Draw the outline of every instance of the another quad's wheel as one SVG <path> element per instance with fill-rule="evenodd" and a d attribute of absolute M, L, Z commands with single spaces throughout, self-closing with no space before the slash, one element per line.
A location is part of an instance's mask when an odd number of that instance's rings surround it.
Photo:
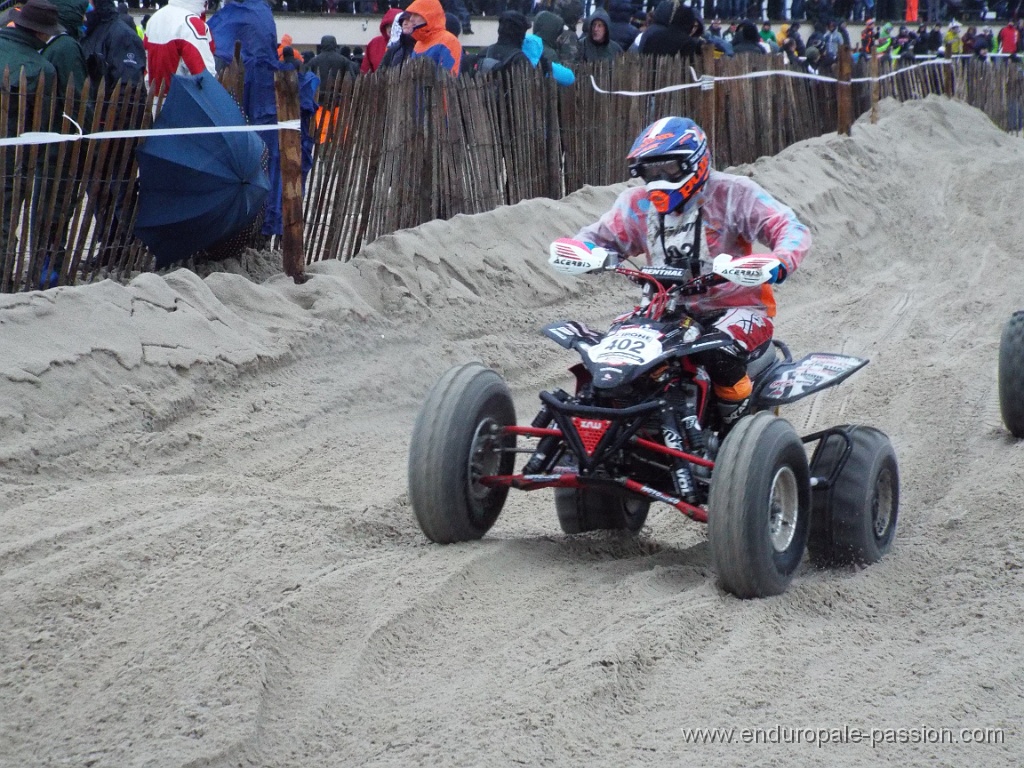
<path fill-rule="evenodd" d="M 507 497 L 508 487 L 485 487 L 478 482 L 479 477 L 512 473 L 515 457 L 515 437 L 496 434 L 499 428 L 516 424 L 514 406 L 508 387 L 498 373 L 476 362 L 449 369 L 429 392 L 416 421 L 411 438 L 408 469 L 410 502 L 420 527 L 429 539 L 438 543 L 453 543 L 481 538 L 494 524 Z"/>
<path fill-rule="evenodd" d="M 895 535 L 899 504 L 899 475 L 896 455 L 888 437 L 876 428 L 861 426 L 837 427 L 851 439 L 851 451 L 832 487 L 813 490 L 811 529 L 808 542 L 808 551 L 813 563 L 823 566 L 876 563 L 890 550 Z M 815 477 L 829 478 L 843 457 L 847 443 L 840 434 L 830 434 L 820 441 L 812 457 L 811 468 Z"/>
<path fill-rule="evenodd" d="M 741 419 L 727 436 L 717 457 L 712 477 L 708 507 L 708 532 L 712 563 L 722 588 L 742 599 L 782 594 L 788 586 L 805 552 L 811 507 L 808 463 L 802 442 L 789 423 L 767 412 L 761 412 Z"/>
<path fill-rule="evenodd" d="M 632 494 L 594 488 L 571 489 L 567 488 L 555 488 L 555 505 L 560 525 L 565 534 L 574 534 L 597 530 L 626 530 L 636 533 L 644 526 L 651 504 L 648 499 Z"/>
<path fill-rule="evenodd" d="M 998 379 L 999 396 L 1002 419 L 1007 429 L 1017 438 L 1024 438 L 1024 310 L 1013 313 L 1002 332 L 999 352 Z"/>

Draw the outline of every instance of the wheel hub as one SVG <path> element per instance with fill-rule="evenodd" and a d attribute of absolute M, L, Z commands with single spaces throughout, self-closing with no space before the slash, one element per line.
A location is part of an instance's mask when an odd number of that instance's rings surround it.
<path fill-rule="evenodd" d="M 878 540 L 883 539 L 889 527 L 891 521 L 893 505 L 893 481 L 892 474 L 889 469 L 885 469 L 878 476 L 872 500 L 872 519 L 874 536 Z"/>
<path fill-rule="evenodd" d="M 785 465 L 777 471 L 773 479 L 769 501 L 769 533 L 772 545 L 776 552 L 781 553 L 788 549 L 795 537 L 799 513 L 799 490 L 796 476 L 791 467 Z"/>
<path fill-rule="evenodd" d="M 485 499 L 491 491 L 490 487 L 480 483 L 480 478 L 498 474 L 502 455 L 500 431 L 502 426 L 492 418 L 485 418 L 478 424 L 473 438 L 472 445 L 468 460 L 467 475 L 469 480 L 471 496 L 478 501 Z"/>

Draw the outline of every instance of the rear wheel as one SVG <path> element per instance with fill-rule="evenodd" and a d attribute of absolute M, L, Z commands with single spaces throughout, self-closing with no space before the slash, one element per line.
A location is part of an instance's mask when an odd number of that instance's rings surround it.
<path fill-rule="evenodd" d="M 789 423 L 765 411 L 741 419 L 728 435 L 719 451 L 712 477 L 708 507 L 708 532 L 712 563 L 722 588 L 741 598 L 763 597 L 780 594 L 788 587 L 804 553 L 809 528 L 810 506 L 809 471 L 803 444 Z"/>
<path fill-rule="evenodd" d="M 809 555 L 815 564 L 823 566 L 876 563 L 890 550 L 895 535 L 899 503 L 899 473 L 895 452 L 887 436 L 877 429 L 861 426 L 838 427 L 850 438 L 851 451 L 832 487 L 814 490 L 811 529 L 808 545 Z M 814 477 L 829 478 L 842 459 L 847 444 L 841 435 L 832 434 L 820 441 L 811 462 Z"/>
<path fill-rule="evenodd" d="M 650 507 L 650 500 L 633 494 L 593 488 L 570 489 L 566 488 L 555 488 L 555 504 L 560 526 L 565 534 L 574 534 L 597 530 L 625 530 L 636 533 L 644 526 Z"/>
<path fill-rule="evenodd" d="M 498 373 L 477 363 L 469 363 L 449 370 L 430 390 L 415 423 L 410 445 L 408 469 L 410 502 L 420 527 L 429 539 L 438 543 L 451 543 L 479 539 L 494 525 L 507 497 L 508 487 L 489 487 L 479 483 L 480 477 L 512 473 L 514 462 L 515 435 L 499 435 L 499 428 L 516 424 L 514 406 L 508 387 Z"/>
<path fill-rule="evenodd" d="M 1024 438 L 1024 311 L 1017 311 L 1010 319 L 1004 327 L 1001 337 L 999 353 L 998 382 L 1000 406 L 1002 419 L 1007 429 L 1017 438 Z"/>

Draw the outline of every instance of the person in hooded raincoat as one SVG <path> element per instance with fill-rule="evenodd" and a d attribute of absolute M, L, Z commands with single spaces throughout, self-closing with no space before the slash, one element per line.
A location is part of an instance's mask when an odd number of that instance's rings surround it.
<path fill-rule="evenodd" d="M 600 8 L 595 11 L 584 21 L 583 34 L 580 40 L 579 55 L 580 60 L 585 62 L 598 61 L 608 61 L 613 59 L 623 52 L 622 47 L 611 38 L 611 22 L 608 12 Z"/>
<path fill-rule="evenodd" d="M 322 82 L 326 84 L 332 84 L 339 75 L 348 75 L 355 77 L 360 73 L 359 66 L 353 60 L 342 53 L 336 39 L 333 35 L 324 35 L 321 40 L 319 53 L 305 64 L 306 68 L 320 77 Z"/>
<path fill-rule="evenodd" d="M 35 181 L 36 189 L 33 200 L 32 228 L 39 233 L 39 248 L 43 261 L 43 271 L 39 288 L 45 288 L 57 285 L 64 258 L 66 235 L 71 222 L 71 216 L 62 217 L 47 209 L 45 202 L 52 197 L 58 201 L 70 199 L 71 195 L 78 197 L 84 163 L 84 152 L 75 161 L 73 153 L 66 152 L 61 163 L 61 152 L 58 144 L 51 144 L 42 148 Z M 69 104 L 65 100 L 69 83 L 76 93 L 80 93 L 87 79 L 86 61 L 79 40 L 89 0 L 52 0 L 58 10 L 60 23 L 65 31 L 51 37 L 42 49 L 41 55 L 52 64 L 57 72 L 55 99 L 57 115 L 67 114 L 74 117 L 78 116 L 78 100 L 73 96 Z M 60 119 L 53 127 L 62 132 L 69 125 Z"/>
<path fill-rule="evenodd" d="M 522 51 L 533 67 L 542 66 L 542 70 L 548 73 L 559 85 L 566 86 L 573 85 L 575 81 L 575 74 L 571 69 L 555 61 L 551 61 L 544 56 L 544 44 L 541 38 L 536 34 L 525 34 Z"/>
<path fill-rule="evenodd" d="M 391 8 L 385 14 L 379 26 L 380 34 L 368 43 L 360 67 L 361 73 L 365 74 L 376 71 L 380 66 L 391 39 L 393 22 L 403 13 L 400 8 Z"/>
<path fill-rule="evenodd" d="M 0 74 L 9 69 L 14 99 L 26 97 L 29 110 L 34 110 L 36 100 L 42 100 L 42 114 L 47 116 L 51 99 L 56 90 L 55 83 L 57 73 L 53 65 L 39 53 L 46 41 L 64 31 L 60 24 L 57 7 L 46 0 L 29 0 L 24 6 L 11 12 L 10 21 L 6 26 L 0 26 Z M 11 214 L 19 208 L 30 185 L 24 183 L 22 179 L 31 179 L 34 170 L 29 163 L 30 154 L 18 146 L 0 147 L 0 156 L 5 172 L 0 179 L 0 255 L 11 254 L 18 248 L 18 221 L 11 227 Z M 15 101 L 14 109 L 9 109 L 5 115 L 7 136 L 15 137 L 23 127 L 18 124 L 19 110 Z M 26 82 L 25 92 L 16 93 L 22 75 Z M 44 124 L 43 131 L 50 127 Z"/>
<path fill-rule="evenodd" d="M 679 54 L 692 60 L 700 55 L 702 44 L 700 36 L 701 26 L 691 7 L 678 4 L 670 0 L 661 0 L 655 9 L 651 24 L 642 34 L 638 47 L 639 53 L 647 55 L 664 55 L 673 56 Z"/>
<path fill-rule="evenodd" d="M 416 42 L 411 59 L 426 57 L 432 60 L 439 66 L 447 70 L 455 77 L 459 74 L 462 56 L 462 47 L 457 38 L 446 30 L 445 12 L 439 0 L 414 0 L 406 9 L 414 26 L 412 35 Z"/>
<path fill-rule="evenodd" d="M 538 13 L 534 19 L 533 26 L 533 33 L 543 41 L 543 57 L 553 62 L 561 62 L 561 55 L 559 51 L 558 40 L 565 28 L 562 17 L 550 11 L 544 10 Z"/>
<path fill-rule="evenodd" d="M 124 22 L 117 10 L 115 0 L 94 0 L 93 7 L 86 15 L 86 25 L 82 46 L 90 79 L 98 87 L 101 81 L 106 84 L 108 91 L 118 83 L 139 84 L 143 81 L 146 68 L 146 56 L 142 38 Z"/>
<path fill-rule="evenodd" d="M 381 70 L 393 67 L 400 67 L 411 58 L 416 42 L 412 35 L 412 22 L 408 13 L 402 12 L 393 22 L 388 46 L 380 65 Z"/>
<path fill-rule="evenodd" d="M 278 58 L 276 25 L 270 6 L 263 0 L 230 0 L 210 19 L 210 28 L 219 60 L 227 63 L 233 55 L 235 41 L 241 42 L 241 57 L 245 70 L 242 110 L 251 124 L 273 125 L 278 121 L 274 80 L 277 70 L 295 66 L 286 64 Z M 282 185 L 277 131 L 260 131 L 259 135 L 267 145 L 268 155 L 267 169 L 271 188 L 264 214 L 262 234 L 266 236 L 284 234 L 281 212 Z M 296 72 L 299 86 L 303 180 L 311 169 L 313 140 L 310 124 L 317 108 L 316 94 L 321 79 L 314 73 L 300 69 Z"/>
<path fill-rule="evenodd" d="M 205 21 L 206 0 L 168 0 L 167 4 L 154 13 L 147 24 L 144 42 L 147 60 L 147 80 L 150 91 L 160 87 L 166 93 L 174 74 L 188 75 L 201 73 L 204 69 L 212 74 L 216 72 L 212 37 Z"/>

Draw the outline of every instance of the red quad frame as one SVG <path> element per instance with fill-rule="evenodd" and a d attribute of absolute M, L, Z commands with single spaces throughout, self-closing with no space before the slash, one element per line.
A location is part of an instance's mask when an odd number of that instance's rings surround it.
<path fill-rule="evenodd" d="M 690 518 L 699 522 L 707 522 L 707 513 L 703 508 L 692 505 L 677 497 L 666 494 L 640 482 L 627 478 L 608 478 L 586 477 L 574 472 L 555 474 L 530 474 L 498 475 L 480 478 L 480 484 L 490 486 L 506 486 L 522 490 L 533 490 L 552 487 L 577 488 L 602 485 L 620 487 L 651 499 L 669 504 Z M 714 463 L 701 457 L 671 448 L 632 434 L 625 441 L 632 445 L 671 457 L 678 458 L 713 469 Z M 541 438 L 545 437 L 562 438 L 564 433 L 559 429 L 524 426 L 508 426 L 501 429 L 501 434 Z M 584 449 L 589 457 L 618 449 L 620 441 L 611 442 L 607 445 L 600 445 L 604 442 L 604 434 L 591 450 Z M 570 440 L 574 437 L 583 445 L 584 440 L 577 430 L 577 435 L 567 434 L 566 438 Z M 644 413 L 654 408 L 645 408 Z M 593 409 L 605 411 L 609 409 Z"/>
<path fill-rule="evenodd" d="M 600 486 L 621 488 L 645 497 L 671 505 L 688 517 L 698 522 L 708 523 L 707 510 L 624 476 L 616 478 L 583 476 L 574 471 L 556 474 L 527 474 L 495 475 L 480 478 L 479 483 L 486 486 L 504 486 L 526 491 L 548 488 L 578 488 Z M 628 444 L 670 457 L 679 458 L 713 470 L 714 462 L 686 452 L 677 450 L 630 433 L 626 440 L 612 441 L 603 446 L 604 436 L 613 420 L 592 419 L 593 422 L 604 422 L 604 426 L 591 428 L 600 432 L 596 439 L 585 437 L 586 428 L 579 430 L 580 417 L 573 417 L 572 421 L 580 434 L 566 433 L 567 441 L 575 437 L 590 459 Z M 800 438 L 805 444 L 818 441 L 827 436 L 834 435 L 841 437 L 845 443 L 838 461 L 828 477 L 816 477 L 812 466 L 811 487 L 815 493 L 828 493 L 851 452 L 852 446 L 849 438 L 842 429 L 829 428 Z M 561 429 L 514 425 L 501 428 L 499 434 L 521 436 L 532 438 L 564 438 Z M 543 395 L 554 398 L 546 391 Z"/>

